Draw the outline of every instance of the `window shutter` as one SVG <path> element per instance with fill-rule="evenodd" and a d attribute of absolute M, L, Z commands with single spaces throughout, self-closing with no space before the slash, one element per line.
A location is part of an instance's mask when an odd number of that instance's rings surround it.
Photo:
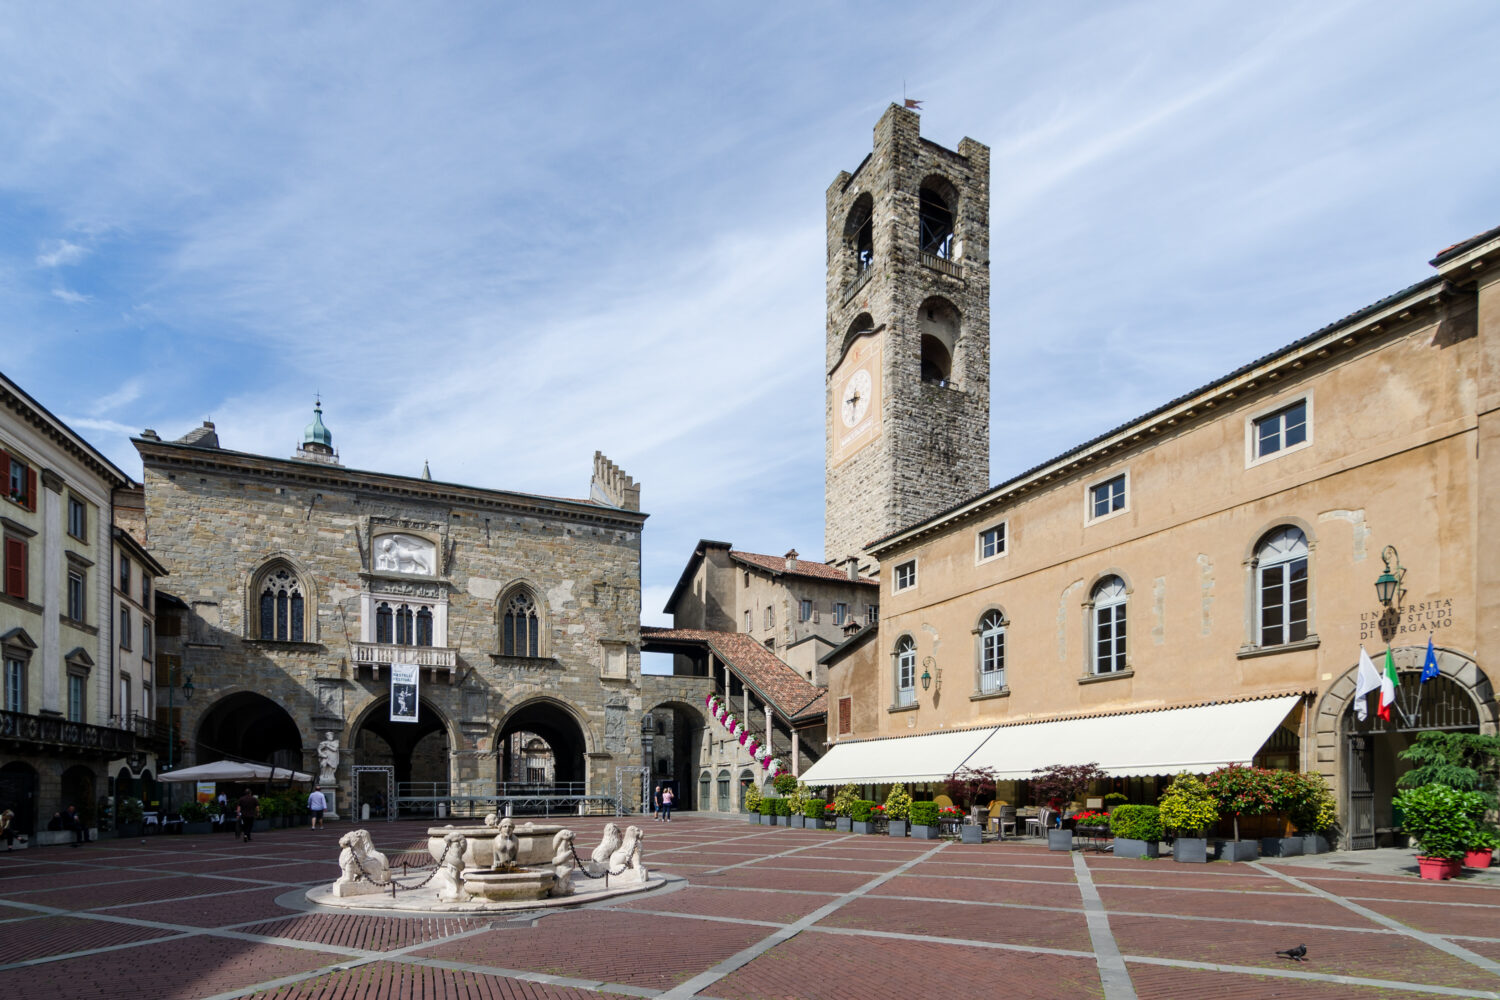
<path fill-rule="evenodd" d="M 26 564 L 27 548 L 25 540 L 6 538 L 4 547 L 5 575 L 5 592 L 11 596 L 26 599 Z"/>
<path fill-rule="evenodd" d="M 6 496 L 8 496 L 10 472 L 10 457 L 8 452 L 0 448 L 0 491 L 3 491 Z"/>
<path fill-rule="evenodd" d="M 838 731 L 839 735 L 849 734 L 852 728 L 851 721 L 852 697 L 847 696 L 839 699 L 838 704 Z"/>
<path fill-rule="evenodd" d="M 37 496 L 37 484 L 36 469 L 28 467 L 26 478 L 26 505 L 27 509 L 34 512 L 36 510 Z"/>

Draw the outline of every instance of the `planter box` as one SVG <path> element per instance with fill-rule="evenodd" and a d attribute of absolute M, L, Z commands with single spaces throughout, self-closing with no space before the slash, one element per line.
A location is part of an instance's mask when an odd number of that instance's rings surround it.
<path fill-rule="evenodd" d="M 1175 862 L 1192 863 L 1207 863 L 1207 838 L 1193 838 L 1177 837 L 1173 843 L 1173 857 Z"/>
<path fill-rule="evenodd" d="M 791 817 L 778 815 L 776 818 L 777 826 L 790 827 L 791 823 Z"/>
<path fill-rule="evenodd" d="M 1463 867 L 1479 869 L 1489 868 L 1492 861 L 1492 849 L 1488 848 L 1467 851 L 1463 861 Z"/>
<path fill-rule="evenodd" d="M 1299 836 L 1289 836 L 1287 837 L 1263 837 L 1260 841 L 1261 855 L 1265 857 L 1278 857 L 1282 858 L 1300 856 L 1304 853 L 1303 837 Z"/>
<path fill-rule="evenodd" d="M 852 820 L 848 817 L 840 816 L 836 818 L 835 827 L 837 831 L 847 833 L 852 831 Z"/>
<path fill-rule="evenodd" d="M 1048 847 L 1050 851 L 1071 851 L 1073 844 L 1073 831 L 1069 829 L 1048 828 L 1047 833 Z"/>
<path fill-rule="evenodd" d="M 1114 840 L 1114 853 L 1116 857 L 1131 859 L 1150 858 L 1154 859 L 1159 857 L 1160 843 L 1117 837 Z"/>
<path fill-rule="evenodd" d="M 904 820 L 893 820 L 888 821 L 888 835 L 894 837 L 906 837 L 908 823 Z"/>
<path fill-rule="evenodd" d="M 977 825 L 969 824 L 965 824 L 960 827 L 961 842 L 964 844 L 982 844 L 983 828 Z"/>
<path fill-rule="evenodd" d="M 1449 879 L 1460 873 L 1462 866 L 1462 859 L 1452 859 L 1440 858 L 1418 855 L 1420 879 L 1443 880 Z"/>
<path fill-rule="evenodd" d="M 805 822 L 806 818 L 801 814 L 798 814 L 788 817 L 790 821 L 790 826 L 794 828 L 805 828 Z"/>
<path fill-rule="evenodd" d="M 1303 834 L 1301 838 L 1303 842 L 1303 855 L 1309 855 L 1321 854 L 1330 852 L 1330 843 L 1322 834 Z"/>
<path fill-rule="evenodd" d="M 1259 860 L 1260 855 L 1260 842 L 1243 840 L 1238 841 L 1231 840 L 1218 842 L 1217 860 L 1236 862 Z"/>
<path fill-rule="evenodd" d="M 919 825 L 913 824 L 910 830 L 910 834 L 914 839 L 935 840 L 939 838 L 939 827 L 935 826 Z"/>
<path fill-rule="evenodd" d="M 760 825 L 762 817 L 757 813 L 748 813 L 747 818 L 748 822 L 753 825 Z"/>
<path fill-rule="evenodd" d="M 116 834 L 119 839 L 138 838 L 143 836 L 143 822 L 120 824 L 117 828 Z"/>
<path fill-rule="evenodd" d="M 878 833 L 878 825 L 874 822 L 864 822 L 854 821 L 852 824 L 852 832 L 856 834 L 869 835 Z"/>
<path fill-rule="evenodd" d="M 212 833 L 213 825 L 210 821 L 206 821 L 198 822 L 183 822 L 182 829 L 184 834 L 193 835 L 200 835 Z"/>

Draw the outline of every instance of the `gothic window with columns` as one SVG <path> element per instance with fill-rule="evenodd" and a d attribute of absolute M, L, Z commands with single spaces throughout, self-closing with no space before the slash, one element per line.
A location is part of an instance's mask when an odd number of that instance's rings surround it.
<path fill-rule="evenodd" d="M 286 565 L 276 565 L 263 572 L 255 588 L 258 604 L 258 639 L 299 642 L 305 641 L 305 597 L 298 577 Z"/>
<path fill-rule="evenodd" d="M 528 591 L 518 590 L 505 601 L 502 614 L 502 653 L 507 656 L 526 657 L 542 656 L 540 639 L 541 623 L 536 601 Z"/>
<path fill-rule="evenodd" d="M 433 614 L 431 609 L 425 606 L 414 606 L 407 603 L 393 604 L 388 601 L 381 601 L 375 608 L 376 642 L 382 644 L 431 647 L 434 643 Z"/>

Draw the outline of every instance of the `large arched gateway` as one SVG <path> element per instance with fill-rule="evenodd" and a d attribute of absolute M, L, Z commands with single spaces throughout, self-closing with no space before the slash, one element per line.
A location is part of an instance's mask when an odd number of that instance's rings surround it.
<path fill-rule="evenodd" d="M 262 694 L 244 690 L 224 696 L 212 704 L 199 721 L 196 740 L 196 764 L 224 759 L 258 762 L 292 769 L 303 769 L 303 737 L 292 717 L 281 705 Z"/>
<path fill-rule="evenodd" d="M 1389 837 L 1397 825 L 1392 805 L 1397 779 L 1411 767 L 1398 756 L 1423 731 L 1437 730 L 1494 734 L 1497 728 L 1496 702 L 1490 680 L 1471 659 L 1459 651 L 1438 647 L 1436 652 L 1440 675 L 1424 683 L 1420 679 L 1426 650 L 1424 645 L 1391 649 L 1398 676 L 1397 700 L 1390 720 L 1380 720 L 1373 711 L 1360 721 L 1352 710 L 1357 665 L 1353 666 L 1323 694 L 1315 720 L 1317 768 L 1337 786 L 1341 803 L 1341 823 L 1349 849 L 1373 848 Z"/>
<path fill-rule="evenodd" d="M 587 740 L 584 728 L 572 710 L 563 703 L 545 698 L 537 698 L 519 705 L 505 716 L 500 725 L 496 741 L 497 777 L 498 783 L 551 787 L 559 794 L 601 793 L 588 788 Z M 529 763 L 539 759 L 549 761 L 550 775 L 542 774 L 541 780 L 533 781 L 535 768 Z M 545 752 L 536 745 L 538 741 L 545 745 Z"/>

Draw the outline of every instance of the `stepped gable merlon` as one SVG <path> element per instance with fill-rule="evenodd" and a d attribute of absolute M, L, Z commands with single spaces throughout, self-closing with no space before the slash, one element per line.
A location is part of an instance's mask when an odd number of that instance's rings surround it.
<path fill-rule="evenodd" d="M 590 493 L 591 499 L 627 510 L 640 511 L 640 486 L 616 464 L 597 450 L 594 454 L 594 467 Z"/>
<path fill-rule="evenodd" d="M 705 644 L 763 700 L 768 703 L 785 719 L 800 721 L 826 712 L 826 692 L 809 681 L 748 634 L 694 629 L 680 629 L 643 626 L 640 631 L 643 644 L 658 642 L 688 642 Z"/>

